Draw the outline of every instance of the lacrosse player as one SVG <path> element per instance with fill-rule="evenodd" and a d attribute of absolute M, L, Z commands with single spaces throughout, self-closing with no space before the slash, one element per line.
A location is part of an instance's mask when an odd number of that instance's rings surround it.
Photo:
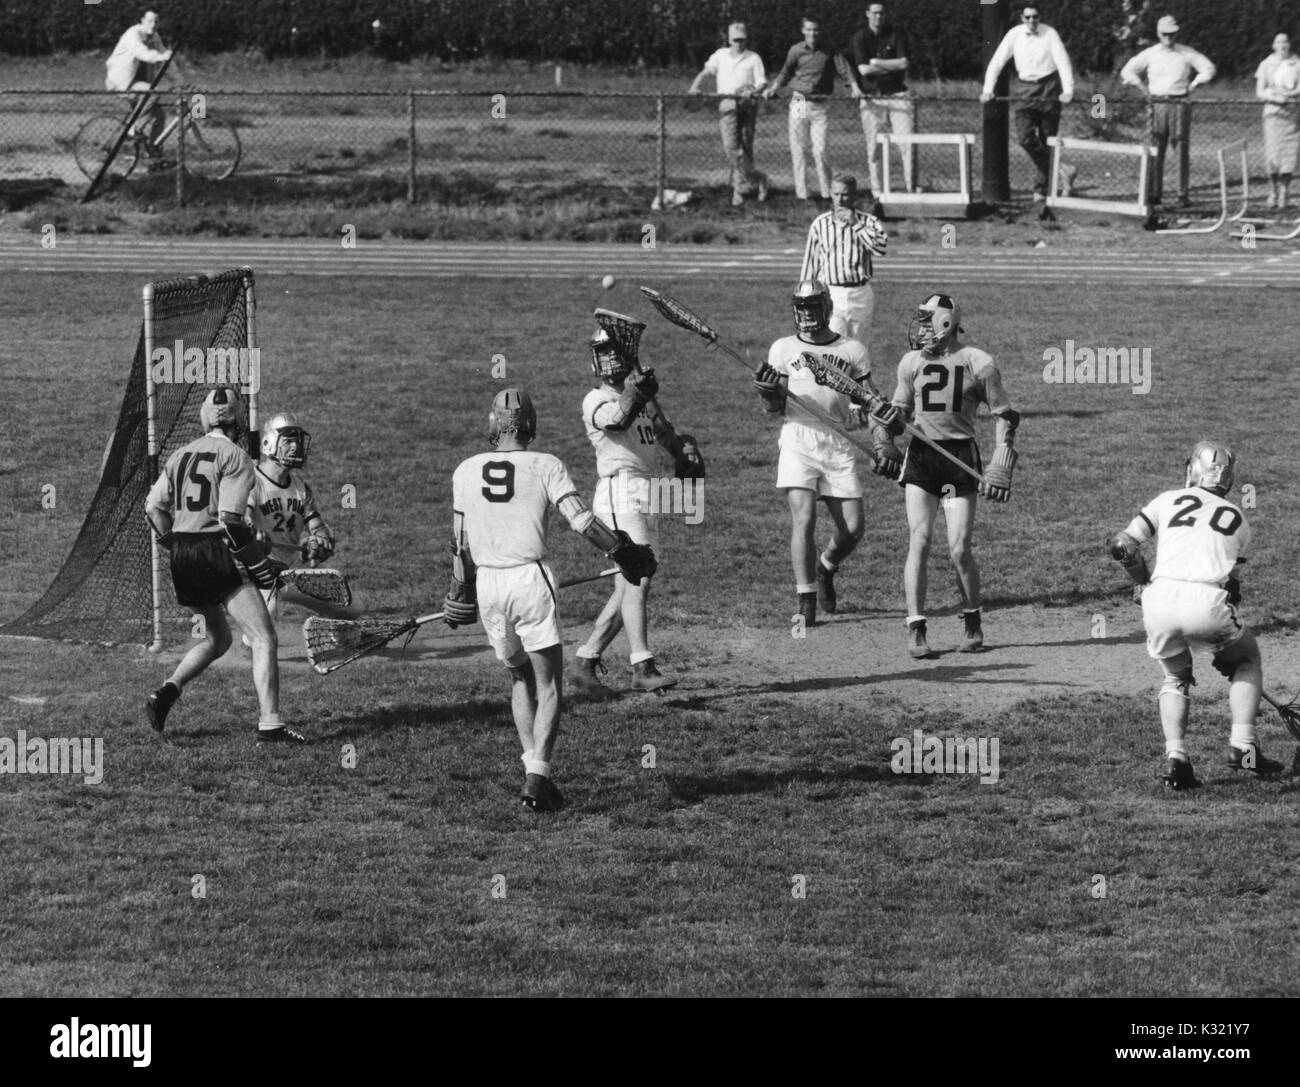
<path fill-rule="evenodd" d="M 518 730 L 526 776 L 521 798 L 524 807 L 537 812 L 559 811 L 564 800 L 551 780 L 551 760 L 558 731 L 562 689 L 563 649 L 555 596 L 556 580 L 546 560 L 547 509 L 553 504 L 579 533 L 620 566 L 627 581 L 635 586 L 655 572 L 653 549 L 632 542 L 626 532 L 614 530 L 594 515 L 579 495 L 565 465 L 554 455 L 527 450 L 536 435 L 536 411 L 529 395 L 519 388 L 506 388 L 497 394 L 490 410 L 488 436 L 491 452 L 476 454 L 460 464 L 453 475 L 454 553 L 452 586 L 444 601 L 445 620 L 450 627 L 472 624 L 480 615 L 491 646 L 512 675 L 512 712 Z"/>
<path fill-rule="evenodd" d="M 331 531 L 318 510 L 310 485 L 291 471 L 305 466 L 311 438 L 291 411 L 273 415 L 261 432 L 261 452 L 248 502 L 248 518 L 269 553 L 273 566 L 283 570 L 305 560 L 314 568 L 333 555 L 335 542 Z M 355 608 L 340 608 L 286 586 L 262 591 L 272 620 L 279 619 L 281 604 L 297 604 L 320 614 L 336 618 L 354 617 L 360 612 Z"/>
<path fill-rule="evenodd" d="M 602 326 L 590 340 L 591 370 L 601 383 L 584 397 L 582 413 L 588 437 L 594 448 L 599 479 L 591 507 L 596 515 L 640 544 L 659 549 L 658 512 L 651 508 L 652 479 L 668 474 L 660 448 L 667 450 L 676 462 L 672 471 L 679 475 L 703 476 L 703 464 L 693 440 L 678 435 L 654 405 L 659 386 L 652 370 L 637 370 L 631 348 Z M 596 673 L 605 670 L 601 657 L 622 629 L 627 631 L 633 690 L 656 691 L 674 686 L 678 679 L 660 673 L 648 643 L 648 598 L 651 578 L 647 577 L 636 585 L 618 579 L 586 642 L 576 652 L 576 667 L 571 678 L 575 689 L 594 697 L 609 697 L 609 692 Z"/>
<path fill-rule="evenodd" d="M 961 318 L 959 306 L 949 295 L 933 294 L 920 304 L 908 331 L 912 350 L 900 360 L 893 404 L 923 434 L 978 473 L 982 466 L 975 434 L 975 418 L 980 403 L 987 404 L 996 421 L 996 449 L 977 492 L 1003 503 L 1010 497 L 1012 472 L 1018 456 L 1013 447 L 1020 416 L 1011 407 L 998 369 L 987 352 L 957 343 Z M 918 660 L 929 656 L 925 607 L 928 562 L 932 530 L 941 499 L 944 505 L 949 550 L 962 600 L 964 635 L 961 652 L 975 652 L 982 648 L 980 577 L 972 546 L 977 490 L 977 481 L 920 441 L 909 442 L 902 474 L 910 536 L 904 576 L 910 655 Z"/>
<path fill-rule="evenodd" d="M 146 514 L 160 544 L 171 552 L 171 573 L 178 602 L 204 619 L 204 639 L 184 656 L 166 682 L 150 694 L 144 710 L 153 729 L 162 733 L 169 710 L 180 697 L 183 688 L 229 649 L 232 640 L 227 611 L 250 636 L 253 659 L 253 678 L 260 706 L 258 741 L 306 743 L 304 736 L 285 725 L 280 715 L 276 632 L 259 590 L 273 587 L 276 574 L 244 516 L 255 473 L 252 460 L 237 443 L 246 426 L 243 403 L 236 389 L 218 388 L 208 394 L 199 410 L 204 435 L 173 453 L 147 497 Z"/>
<path fill-rule="evenodd" d="M 1167 757 L 1163 782 L 1176 791 L 1198 787 L 1185 742 L 1190 706 L 1190 688 L 1194 685 L 1192 647 L 1213 648 L 1212 666 L 1229 679 L 1229 703 L 1232 715 L 1227 765 L 1259 775 L 1281 772 L 1283 764 L 1262 755 L 1255 728 L 1263 682 L 1261 655 L 1254 635 L 1240 620 L 1235 606 L 1242 600 L 1238 577 L 1251 541 L 1251 531 L 1240 509 L 1226 498 L 1232 487 L 1235 463 L 1233 452 L 1217 442 L 1199 441 L 1186 461 L 1185 486 L 1159 494 L 1126 527 L 1106 540 L 1112 557 L 1121 563 L 1139 590 L 1149 655 L 1160 662 L 1165 677 L 1157 698 Z M 1150 571 L 1140 548 L 1146 540 L 1158 541 L 1154 572 Z"/>
<path fill-rule="evenodd" d="M 838 608 L 833 576 L 860 541 L 864 532 L 862 491 L 855 448 L 846 438 L 830 429 L 825 422 L 787 398 L 787 391 L 815 404 L 848 430 L 863 425 L 860 412 L 847 395 L 817 383 L 800 356 L 812 349 L 869 389 L 870 360 L 866 346 L 833 330 L 831 325 L 832 303 L 829 288 L 817 279 L 802 280 L 793 291 L 792 304 L 796 333 L 773 342 L 767 362 L 756 371 L 754 383 L 768 412 L 784 413 L 776 487 L 786 492 L 792 521 L 791 554 L 799 610 L 806 627 L 815 625 L 818 603 L 830 615 Z M 836 527 L 832 538 L 819 557 L 815 547 L 816 503 L 823 500 Z M 886 460 L 896 472 L 902 457 L 887 434 L 879 433 L 893 451 Z"/>

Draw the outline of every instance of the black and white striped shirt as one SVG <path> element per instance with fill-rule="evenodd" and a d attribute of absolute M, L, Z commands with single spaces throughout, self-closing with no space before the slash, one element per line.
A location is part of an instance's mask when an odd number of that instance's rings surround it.
<path fill-rule="evenodd" d="M 833 211 L 820 214 L 810 225 L 800 279 L 817 279 L 829 285 L 856 286 L 870 281 L 873 276 L 872 256 L 885 256 L 887 244 L 887 233 L 877 217 L 855 210 L 852 222 L 844 223 L 836 220 Z"/>

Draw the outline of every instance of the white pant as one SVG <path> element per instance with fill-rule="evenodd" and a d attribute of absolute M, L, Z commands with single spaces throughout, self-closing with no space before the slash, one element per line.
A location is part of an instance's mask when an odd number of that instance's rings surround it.
<path fill-rule="evenodd" d="M 524 565 L 505 568 L 479 567 L 475 576 L 480 621 L 499 660 L 506 663 L 519 660 L 521 651 L 537 652 L 562 643 L 562 639 L 556 607 L 554 574 L 546 564 L 531 563 Z"/>
<path fill-rule="evenodd" d="M 1192 648 L 1203 647 L 1220 650 L 1236 642 L 1246 630 L 1237 615 L 1235 607 L 1227 602 L 1227 592 L 1218 585 L 1160 578 L 1143 588 L 1141 601 L 1149 655 L 1157 659 L 1168 659 Z"/>
<path fill-rule="evenodd" d="M 896 134 L 912 134 L 914 130 L 914 100 L 905 92 L 900 94 L 881 98 L 863 98 L 859 100 L 860 120 L 867 145 L 870 181 L 873 192 L 878 196 L 882 189 L 881 161 L 882 157 L 877 135 L 884 130 Z M 908 192 L 915 190 L 915 147 L 898 147 L 903 163 L 904 184 Z"/>
<path fill-rule="evenodd" d="M 826 157 L 827 131 L 829 107 L 825 101 L 814 101 L 796 94 L 790 103 L 788 128 L 792 162 L 794 187 L 797 199 L 806 199 L 808 195 L 806 171 L 806 156 L 811 149 L 821 199 L 829 199 L 831 190 L 831 169 Z"/>
<path fill-rule="evenodd" d="M 867 345 L 871 330 L 874 308 L 874 292 L 872 284 L 868 283 L 853 287 L 829 285 L 833 308 L 833 312 L 829 324 L 833 330 Z"/>

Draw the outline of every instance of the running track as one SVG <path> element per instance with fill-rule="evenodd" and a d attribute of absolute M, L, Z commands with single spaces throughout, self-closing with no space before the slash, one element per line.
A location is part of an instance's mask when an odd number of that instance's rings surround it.
<path fill-rule="evenodd" d="M 294 239 L 222 240 L 162 240 L 68 236 L 51 249 L 41 248 L 39 236 L 0 238 L 0 273 L 130 273 L 156 278 L 251 265 L 258 275 L 358 276 L 445 278 L 483 277 L 600 278 L 605 274 L 657 281 L 695 276 L 788 282 L 797 275 L 803 249 L 746 249 L 677 245 L 646 249 L 639 244 L 484 243 L 405 242 L 359 239 L 354 249 L 344 249 L 338 242 Z M 1300 249 L 1291 243 L 1262 243 L 1253 252 L 1225 246 L 1223 252 L 1196 251 L 1157 253 L 1051 249 L 938 249 L 900 246 L 881 262 L 882 275 L 891 283 L 930 285 L 937 278 L 991 283 L 1086 283 L 1143 286 L 1300 287 Z"/>

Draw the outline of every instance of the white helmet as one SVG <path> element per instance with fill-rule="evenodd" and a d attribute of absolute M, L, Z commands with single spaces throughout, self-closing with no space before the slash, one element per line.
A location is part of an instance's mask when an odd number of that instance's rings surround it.
<path fill-rule="evenodd" d="M 260 453 L 285 468 L 299 468 L 305 465 L 310 445 L 311 436 L 299 423 L 292 412 L 280 412 L 272 417 L 262 431 Z"/>
<path fill-rule="evenodd" d="M 247 422 L 244 403 L 237 389 L 224 387 L 215 388 L 207 394 L 200 408 L 200 423 L 205 434 L 220 428 L 233 440 L 247 429 Z"/>
<path fill-rule="evenodd" d="M 1202 488 L 1220 496 L 1224 496 L 1231 491 L 1234 478 L 1235 456 L 1228 447 L 1214 441 L 1201 441 L 1196 444 L 1187 459 L 1185 486 Z"/>
<path fill-rule="evenodd" d="M 946 339 L 964 330 L 960 327 L 961 313 L 959 305 L 949 295 L 933 294 L 920 304 L 909 326 L 908 337 L 910 347 L 931 353 L 936 352 Z"/>
<path fill-rule="evenodd" d="M 792 298 L 792 305 L 797 331 L 803 333 L 815 333 L 827 328 L 832 315 L 833 305 L 829 289 L 824 282 L 814 279 L 807 279 L 799 282 L 794 290 Z"/>

